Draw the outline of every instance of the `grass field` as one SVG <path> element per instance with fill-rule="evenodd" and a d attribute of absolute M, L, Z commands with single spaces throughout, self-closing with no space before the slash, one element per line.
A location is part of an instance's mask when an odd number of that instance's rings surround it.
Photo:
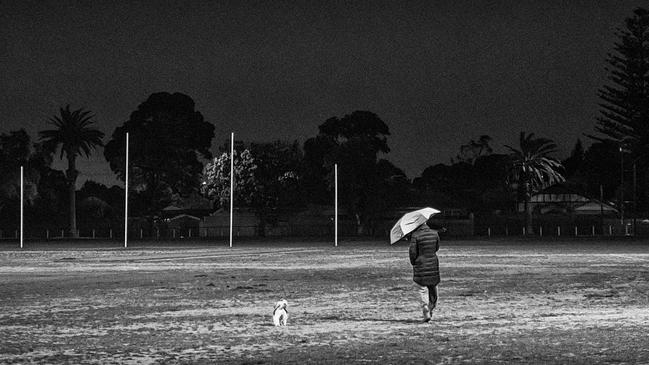
<path fill-rule="evenodd" d="M 58 243 L 50 246 L 30 244 L 23 252 L 4 242 L 0 247 L 0 363 L 148 364 L 153 363 L 296 363 L 555 363 L 649 363 L 649 242 L 629 241 L 537 241 L 493 240 L 487 241 L 443 241 L 439 254 L 442 273 L 439 308 L 430 323 L 421 322 L 405 243 L 341 242 L 337 249 L 325 243 L 293 242 L 242 243 L 230 249 L 223 243 L 210 247 L 205 243 L 133 247 L 128 249 L 80 247 Z M 289 301 L 289 327 L 272 327 L 271 314 L 274 302 L 283 297 Z"/>

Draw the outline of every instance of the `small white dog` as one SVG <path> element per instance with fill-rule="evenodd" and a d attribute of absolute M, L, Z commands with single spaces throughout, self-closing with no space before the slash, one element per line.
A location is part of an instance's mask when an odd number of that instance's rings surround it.
<path fill-rule="evenodd" d="M 287 308 L 288 304 L 285 299 L 282 299 L 276 303 L 274 308 L 273 315 L 273 322 L 275 326 L 287 326 L 288 313 Z"/>

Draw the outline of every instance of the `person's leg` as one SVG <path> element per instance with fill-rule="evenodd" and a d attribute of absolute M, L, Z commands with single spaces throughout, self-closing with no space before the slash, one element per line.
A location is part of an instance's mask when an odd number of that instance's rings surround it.
<path fill-rule="evenodd" d="M 417 290 L 418 301 L 424 317 L 425 322 L 430 320 L 430 315 L 429 298 L 428 289 L 426 286 L 422 286 L 414 282 L 415 289 Z"/>
<path fill-rule="evenodd" d="M 433 285 L 435 286 L 428 286 L 428 299 L 430 314 L 432 315 L 433 310 L 436 308 L 438 299 L 438 290 L 437 285 Z"/>

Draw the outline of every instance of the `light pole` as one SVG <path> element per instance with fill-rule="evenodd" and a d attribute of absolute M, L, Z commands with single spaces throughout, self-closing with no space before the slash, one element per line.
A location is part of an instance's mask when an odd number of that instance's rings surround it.
<path fill-rule="evenodd" d="M 638 159 L 639 161 L 641 157 L 637 157 L 633 160 L 632 164 L 633 184 L 633 209 L 634 213 L 637 213 L 637 165 Z"/>
<path fill-rule="evenodd" d="M 620 221 L 623 226 L 624 224 L 624 172 L 623 153 L 623 149 L 620 145 L 619 149 L 620 153 L 620 161 L 621 165 L 620 172 L 620 179 L 621 183 L 620 190 L 620 200 L 619 204 L 620 208 Z"/>
<path fill-rule="evenodd" d="M 633 208 L 634 214 L 637 214 L 637 181 L 636 177 L 637 177 L 636 167 L 636 163 L 637 159 L 635 159 L 633 163 Z"/>
<path fill-rule="evenodd" d="M 633 225 L 634 235 L 636 231 L 636 219 L 638 215 L 637 200 L 637 170 L 636 166 L 638 161 L 640 158 L 638 155 L 633 161 L 632 165 L 633 171 L 632 170 L 633 176 Z"/>

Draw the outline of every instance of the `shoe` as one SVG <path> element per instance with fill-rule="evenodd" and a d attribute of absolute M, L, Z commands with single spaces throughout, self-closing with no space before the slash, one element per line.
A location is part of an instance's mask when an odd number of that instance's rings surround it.
<path fill-rule="evenodd" d="M 436 305 L 435 307 L 431 307 L 429 313 L 430 317 L 434 316 L 433 315 L 433 311 L 436 309 Z"/>
<path fill-rule="evenodd" d="M 431 319 L 431 311 L 428 306 L 429 305 L 423 305 L 422 310 L 424 318 L 424 322 L 429 322 Z"/>

